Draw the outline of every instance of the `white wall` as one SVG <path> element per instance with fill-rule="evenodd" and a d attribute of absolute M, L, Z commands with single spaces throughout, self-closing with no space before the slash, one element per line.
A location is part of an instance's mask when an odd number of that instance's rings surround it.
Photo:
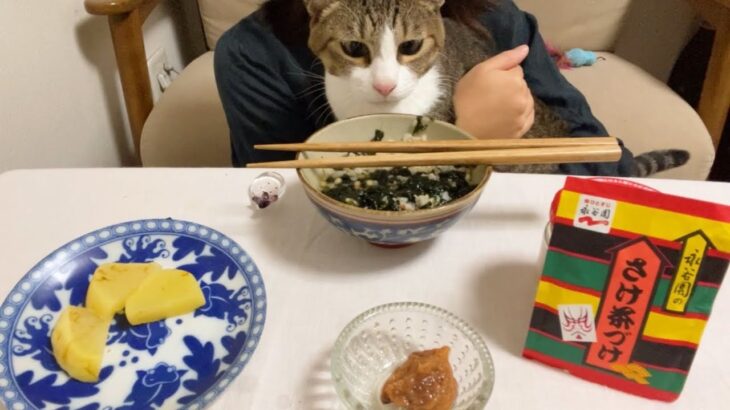
<path fill-rule="evenodd" d="M 82 0 L 0 0 L 0 171 L 18 168 L 84 167 L 134 165 L 132 145 L 106 17 L 91 16 L 85 11 Z M 195 0 L 168 0 L 152 14 L 145 24 L 145 43 L 148 57 L 159 47 L 165 47 L 171 63 L 178 71 L 204 49 Z"/>

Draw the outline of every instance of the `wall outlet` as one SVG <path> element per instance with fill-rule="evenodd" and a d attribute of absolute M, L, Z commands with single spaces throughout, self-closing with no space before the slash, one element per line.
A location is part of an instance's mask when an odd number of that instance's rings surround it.
<path fill-rule="evenodd" d="M 156 103 L 164 91 L 172 80 L 165 68 L 170 66 L 167 54 L 165 48 L 158 48 L 147 61 L 153 97 L 153 101 Z"/>

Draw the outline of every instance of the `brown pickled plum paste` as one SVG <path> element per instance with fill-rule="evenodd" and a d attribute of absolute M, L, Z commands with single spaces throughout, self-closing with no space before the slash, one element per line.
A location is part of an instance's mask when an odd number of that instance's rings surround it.
<path fill-rule="evenodd" d="M 391 403 L 409 410 L 450 410 L 457 396 L 457 383 L 454 378 L 449 359 L 450 348 L 446 346 L 436 349 L 412 353 L 404 363 L 396 369 L 383 386 L 381 394 L 381 401 L 385 404 Z"/>

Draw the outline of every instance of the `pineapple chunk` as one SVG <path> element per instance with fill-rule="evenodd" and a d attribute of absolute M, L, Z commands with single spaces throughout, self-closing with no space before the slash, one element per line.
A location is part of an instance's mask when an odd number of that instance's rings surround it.
<path fill-rule="evenodd" d="M 99 316 L 94 311 L 82 307 L 70 306 L 64 309 L 52 332 L 51 341 L 53 353 L 60 367 L 67 372 L 69 376 L 80 381 L 89 383 L 98 381 L 107 338 L 110 321 Z"/>
<path fill-rule="evenodd" d="M 125 307 L 126 316 L 130 324 L 135 325 L 152 322 L 191 312 L 205 304 L 205 297 L 195 277 L 188 272 L 174 269 L 156 271 L 149 275 L 128 298 Z"/>
<path fill-rule="evenodd" d="M 162 269 L 158 263 L 109 263 L 99 266 L 92 277 L 86 298 L 86 307 L 95 311 L 100 317 L 111 319 L 115 314 L 123 309 L 127 299 L 138 287 L 149 274 Z"/>

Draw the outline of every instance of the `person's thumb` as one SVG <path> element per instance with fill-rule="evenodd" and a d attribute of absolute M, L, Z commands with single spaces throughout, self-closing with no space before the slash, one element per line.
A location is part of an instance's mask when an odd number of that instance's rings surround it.
<path fill-rule="evenodd" d="M 523 45 L 516 48 L 501 53 L 484 61 L 480 64 L 482 69 L 493 70 L 510 70 L 520 65 L 526 58 L 529 52 L 529 48 L 527 45 Z"/>

